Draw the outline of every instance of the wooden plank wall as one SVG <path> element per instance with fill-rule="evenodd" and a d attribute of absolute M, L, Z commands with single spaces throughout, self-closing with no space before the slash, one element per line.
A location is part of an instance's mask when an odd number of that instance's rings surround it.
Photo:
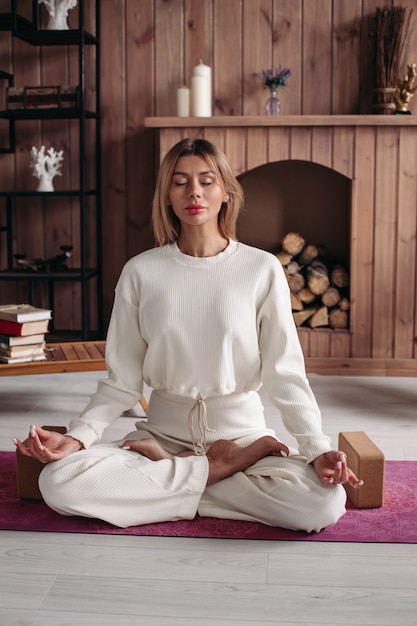
<path fill-rule="evenodd" d="M 157 132 L 143 128 L 145 116 L 175 115 L 175 91 L 180 84 L 189 84 L 192 67 L 202 60 L 213 68 L 214 92 L 214 115 L 262 115 L 267 94 L 253 74 L 266 67 L 289 66 L 293 72 L 286 88 L 280 91 L 283 114 L 354 114 L 371 112 L 373 74 L 368 22 L 381 0 L 134 0 L 115 0 L 101 3 L 101 72 L 103 171 L 104 312 L 108 320 L 116 281 L 125 260 L 153 244 L 149 217 L 157 159 Z M 265 148 L 273 159 L 283 158 L 290 148 L 292 158 L 304 158 L 313 132 L 316 136 L 314 160 L 333 163 L 341 171 L 355 151 L 354 195 L 369 199 L 361 209 L 361 221 L 355 225 L 362 245 L 355 241 L 358 275 L 375 256 L 378 267 L 374 278 L 381 285 L 375 293 L 369 279 L 364 280 L 355 325 L 367 340 L 351 348 L 363 355 L 408 357 L 413 354 L 409 336 L 415 321 L 417 298 L 415 263 L 415 173 L 416 169 L 415 138 L 407 129 L 379 136 L 373 128 L 361 129 L 361 142 L 347 129 L 334 130 L 331 139 L 324 129 L 302 129 L 282 130 L 282 142 L 266 145 L 267 130 L 254 128 L 250 136 L 250 167 L 263 160 Z M 32 202 L 23 203 L 17 214 L 16 247 L 38 257 L 54 253 L 60 242 L 77 244 L 78 226 L 74 207 L 68 201 L 52 208 Z M 72 184 L 76 167 L 71 149 L 76 138 L 70 124 L 42 127 L 39 123 L 23 124 L 18 134 L 18 148 L 15 155 L 0 155 L 0 184 L 3 188 L 33 186 L 27 166 L 30 146 L 50 142 L 69 153 L 59 185 Z M 15 85 L 51 84 L 74 80 L 74 58 L 70 50 L 63 69 L 55 52 L 43 53 L 0 32 L 1 69 L 16 72 Z M 65 285 L 57 306 L 61 326 L 78 328 L 78 290 Z M 238 130 L 230 127 L 219 140 L 232 159 L 242 162 L 244 157 Z M 417 61 L 417 27 L 410 30 L 405 52 L 405 62 Z M 15 299 L 10 285 L 0 285 L 1 300 Z M 415 8 L 415 0 L 389 0 L 382 3 Z M 391 295 L 395 289 L 405 304 L 405 312 L 398 310 Z M 399 184 L 387 189 L 387 176 L 395 172 Z M 410 110 L 417 114 L 417 96 L 412 100 Z M 70 24 L 76 22 L 76 9 L 70 11 Z M 402 132 L 401 151 L 397 151 L 398 132 Z M 370 157 L 370 146 L 376 156 L 378 168 Z M 86 0 L 87 11 L 92 11 L 93 0 Z M 0 142 L 6 133 L 3 124 L 0 128 Z M 207 137 L 217 138 L 216 131 L 210 130 Z M 30 6 L 30 0 L 18 0 L 24 5 Z M 4 245 L 0 253 L 4 263 Z M 325 346 L 321 351 L 335 350 Z"/>

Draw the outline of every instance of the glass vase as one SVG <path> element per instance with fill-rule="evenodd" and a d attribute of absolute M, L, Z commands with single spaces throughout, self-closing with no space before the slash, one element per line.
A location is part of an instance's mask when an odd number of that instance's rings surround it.
<path fill-rule="evenodd" d="M 273 116 L 280 115 L 280 101 L 277 95 L 277 91 L 275 89 L 271 89 L 270 92 L 270 96 L 267 101 L 265 111 L 267 116 L 268 115 Z"/>

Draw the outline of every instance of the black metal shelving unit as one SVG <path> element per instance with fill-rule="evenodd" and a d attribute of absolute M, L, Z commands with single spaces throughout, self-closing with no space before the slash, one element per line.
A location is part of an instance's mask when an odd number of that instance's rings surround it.
<path fill-rule="evenodd" d="M 33 303 L 35 285 L 40 281 L 47 284 L 48 306 L 54 311 L 55 282 L 60 281 L 75 281 L 80 284 L 81 294 L 81 329 L 75 333 L 83 341 L 102 337 L 104 330 L 102 310 L 102 302 L 101 183 L 100 85 L 100 0 L 95 0 L 95 35 L 85 31 L 84 10 L 85 0 L 78 0 L 78 28 L 58 31 L 39 29 L 38 18 L 39 7 L 37 0 L 32 0 L 32 19 L 18 15 L 18 0 L 11 0 L 9 13 L 0 13 L 0 30 L 11 32 L 12 37 L 21 39 L 31 46 L 72 46 L 78 49 L 78 84 L 80 96 L 78 106 L 67 109 L 9 109 L 0 111 L 0 119 L 9 120 L 9 146 L 0 147 L 0 152 L 13 152 L 15 148 L 15 125 L 21 120 L 78 120 L 79 154 L 79 185 L 77 189 L 46 192 L 15 190 L 0 191 L 0 198 L 5 197 L 5 223 L 0 225 L 0 236 L 4 237 L 6 242 L 7 267 L 0 269 L 0 281 L 26 281 L 28 288 L 28 301 Z M 14 267 L 14 255 L 13 244 L 14 240 L 13 211 L 16 198 L 29 197 L 39 197 L 50 198 L 56 196 L 78 198 L 79 212 L 79 233 L 80 267 L 49 272 L 39 271 L 28 271 Z M 85 99 L 86 78 L 85 71 L 85 58 L 86 46 L 95 46 L 95 110 L 87 110 Z M 95 126 L 94 137 L 95 146 L 94 181 L 93 188 L 87 188 L 86 177 L 87 158 L 86 147 L 86 124 L 90 119 Z M 94 268 L 87 265 L 87 221 L 90 216 L 91 206 L 87 202 L 94 203 L 95 242 L 95 259 Z M 96 282 L 97 300 L 96 304 L 97 316 L 96 322 L 92 325 L 89 302 L 89 287 L 93 278 Z M 8 81 L 9 86 L 13 86 L 13 75 L 0 70 L 0 79 Z M 59 334 L 65 334 L 65 330 L 60 330 Z"/>
<path fill-rule="evenodd" d="M 7 146 L 0 146 L 0 154 L 5 153 L 13 153 L 15 150 L 15 119 L 9 119 L 9 141 Z M 9 87 L 12 87 L 14 83 L 14 77 L 11 73 L 0 70 L 0 85 L 6 82 Z"/>

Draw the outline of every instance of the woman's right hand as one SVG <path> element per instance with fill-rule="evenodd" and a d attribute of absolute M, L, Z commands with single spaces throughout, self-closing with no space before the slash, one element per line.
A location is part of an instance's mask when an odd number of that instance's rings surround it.
<path fill-rule="evenodd" d="M 62 459 L 74 452 L 76 452 L 83 448 L 81 442 L 69 436 L 57 432 L 49 431 L 34 425 L 30 427 L 28 439 L 25 443 L 15 438 L 14 442 L 17 448 L 23 455 L 36 459 L 45 464 Z"/>

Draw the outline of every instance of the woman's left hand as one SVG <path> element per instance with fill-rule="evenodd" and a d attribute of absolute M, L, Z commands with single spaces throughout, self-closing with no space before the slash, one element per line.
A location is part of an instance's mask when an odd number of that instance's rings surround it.
<path fill-rule="evenodd" d="M 355 488 L 359 488 L 363 485 L 363 481 L 358 478 L 347 465 L 347 459 L 345 454 L 340 451 L 330 451 L 323 454 L 314 459 L 313 464 L 315 470 L 323 484 L 328 485 L 349 483 L 351 485 Z"/>

